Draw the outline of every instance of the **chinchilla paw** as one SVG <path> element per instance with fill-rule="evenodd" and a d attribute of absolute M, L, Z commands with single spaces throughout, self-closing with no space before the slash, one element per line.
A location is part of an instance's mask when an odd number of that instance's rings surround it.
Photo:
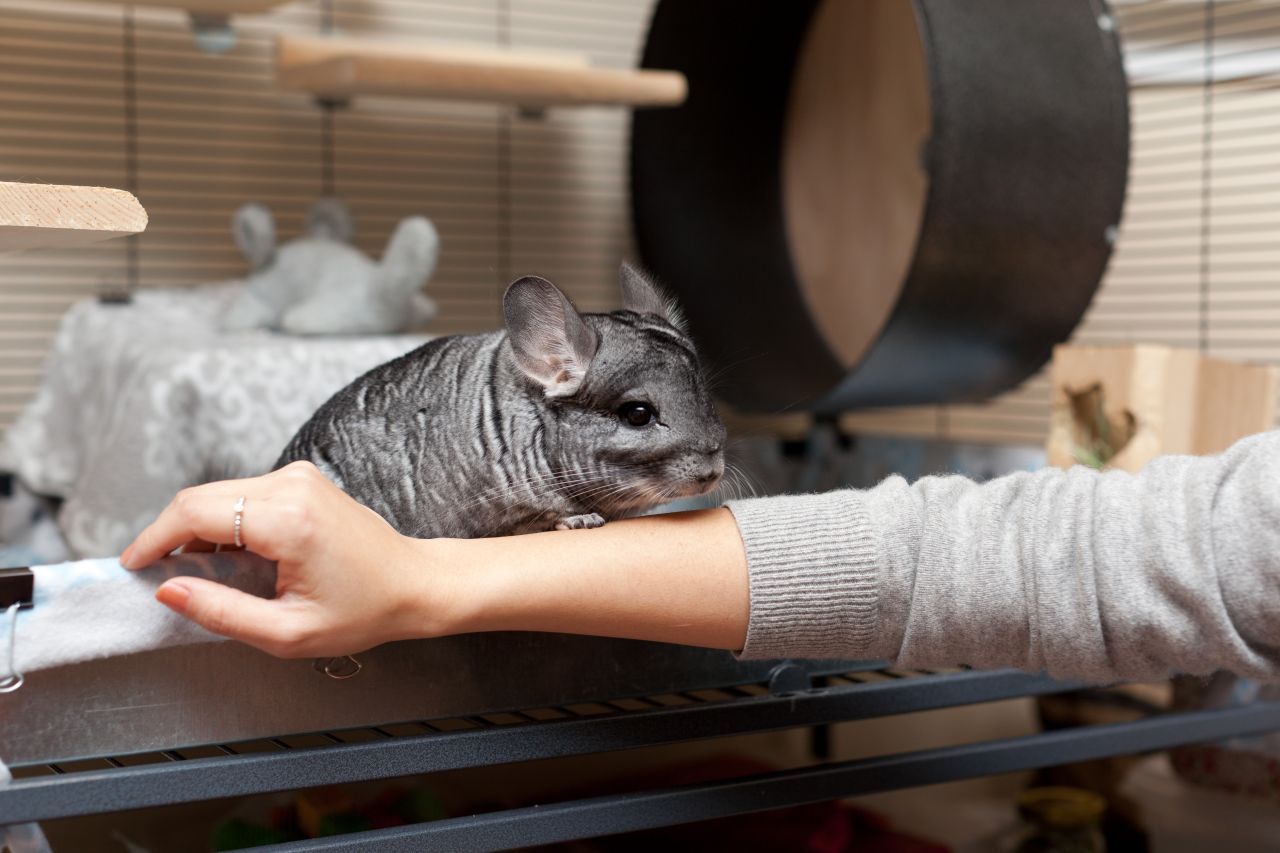
<path fill-rule="evenodd" d="M 588 529 L 601 527 L 606 523 L 604 518 L 600 515 L 596 513 L 590 513 L 564 518 L 557 522 L 555 529 L 560 530 L 583 529 Z"/>

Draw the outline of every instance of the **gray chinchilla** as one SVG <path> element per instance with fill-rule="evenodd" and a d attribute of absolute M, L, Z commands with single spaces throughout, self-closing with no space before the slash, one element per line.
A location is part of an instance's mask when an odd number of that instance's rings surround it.
<path fill-rule="evenodd" d="M 723 475 L 725 431 L 706 386 L 695 349 L 672 307 L 642 274 L 624 263 L 620 275 L 624 308 L 607 314 L 580 314 L 558 287 L 533 275 L 511 283 L 503 300 L 505 331 L 439 338 L 360 377 L 325 403 L 288 444 L 276 466 L 307 459 L 358 501 L 379 513 L 401 533 L 418 537 L 474 537 L 595 526 L 678 498 L 703 494 L 713 489 Z"/>

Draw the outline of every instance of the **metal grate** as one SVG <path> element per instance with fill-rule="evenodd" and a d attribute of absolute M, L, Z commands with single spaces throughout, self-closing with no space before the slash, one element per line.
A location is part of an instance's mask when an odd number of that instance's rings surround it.
<path fill-rule="evenodd" d="M 0 791 L 0 811 L 11 821 L 42 820 L 293 789 L 301 778 L 310 786 L 379 779 L 639 747 L 859 719 L 1068 690 L 1075 686 L 1017 672 L 923 671 L 871 668 L 815 676 L 818 686 L 807 690 L 793 672 L 787 678 L 722 688 L 392 724 L 15 769 L 15 782 Z M 699 784 L 538 805 L 279 846 L 280 850 L 485 850 L 529 846 L 732 815 L 824 800 L 1265 732 L 1280 728 L 1280 703 L 1261 703 L 1240 708 L 1163 714 L 1143 720 L 834 763 Z"/>
<path fill-rule="evenodd" d="M 69 762 L 17 765 L 11 768 L 14 779 L 22 779 L 161 764 L 173 762 L 327 747 L 337 744 L 363 743 L 400 738 L 541 724 L 600 717 L 614 717 L 641 712 L 728 702 L 770 696 L 769 683 L 758 682 L 732 686 L 553 706 L 503 711 L 456 717 L 413 721 L 216 744 L 207 744 L 168 750 L 89 758 Z M 842 686 L 889 681 L 904 677 L 922 677 L 932 673 L 885 670 L 860 670 L 822 678 L 827 686 Z M 966 670 L 955 669 L 951 674 Z"/>
<path fill-rule="evenodd" d="M 801 727 L 1063 691 L 1075 685 L 1015 672 L 909 671 L 870 667 L 816 676 L 797 667 L 774 681 L 559 706 L 521 709 L 450 718 L 400 722 L 333 731 L 282 735 L 261 740 L 194 746 L 141 754 L 102 756 L 71 762 L 14 766 L 14 784 L 0 791 L 0 809 L 12 820 L 40 820 L 298 788 L 297 780 L 306 778 L 308 786 L 360 781 L 654 745 L 785 728 Z"/>

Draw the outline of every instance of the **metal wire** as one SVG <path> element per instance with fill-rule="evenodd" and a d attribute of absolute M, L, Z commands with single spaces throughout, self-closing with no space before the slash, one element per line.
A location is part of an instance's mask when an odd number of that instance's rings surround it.
<path fill-rule="evenodd" d="M 8 637 L 6 674 L 0 676 L 0 693 L 11 693 L 21 688 L 24 683 L 24 676 L 16 670 L 16 625 L 18 611 L 22 605 L 16 601 L 6 609 L 4 617 L 8 622 Z"/>
<path fill-rule="evenodd" d="M 1209 349 L 1210 274 L 1210 260 L 1212 227 L 1211 212 L 1213 164 L 1213 147 L 1214 43 L 1215 9 L 1214 0 L 1206 0 L 1204 14 L 1204 54 L 1201 168 L 1201 222 L 1200 245 L 1200 305 L 1198 331 L 1198 342 L 1201 353 Z"/>
<path fill-rule="evenodd" d="M 138 192 L 138 119 L 136 73 L 136 42 L 133 6 L 126 6 L 123 12 L 122 31 L 122 48 L 123 98 L 125 181 L 127 190 L 135 196 Z M 126 238 L 126 292 L 131 293 L 138 287 L 140 270 L 138 235 L 131 235 Z"/>

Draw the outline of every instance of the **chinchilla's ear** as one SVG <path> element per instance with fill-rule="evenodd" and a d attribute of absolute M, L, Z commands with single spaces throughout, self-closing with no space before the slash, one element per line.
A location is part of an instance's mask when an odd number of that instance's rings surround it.
<path fill-rule="evenodd" d="M 256 271 L 267 265 L 274 258 L 276 243 L 274 221 L 270 210 L 261 204 L 249 203 L 238 208 L 233 217 L 233 236 L 236 244 L 250 264 L 250 269 Z"/>
<path fill-rule="evenodd" d="M 619 276 L 623 299 L 623 308 L 637 313 L 654 315 L 664 319 L 683 332 L 685 328 L 684 319 L 674 301 L 669 298 L 641 271 L 624 261 L 621 265 Z"/>
<path fill-rule="evenodd" d="M 597 336 L 578 313 L 567 297 L 551 282 L 536 276 L 526 276 L 512 283 L 504 294 L 503 307 L 506 328 L 517 364 L 524 373 L 544 388 L 547 397 L 564 397 L 574 394 L 581 385 L 598 345 Z"/>

